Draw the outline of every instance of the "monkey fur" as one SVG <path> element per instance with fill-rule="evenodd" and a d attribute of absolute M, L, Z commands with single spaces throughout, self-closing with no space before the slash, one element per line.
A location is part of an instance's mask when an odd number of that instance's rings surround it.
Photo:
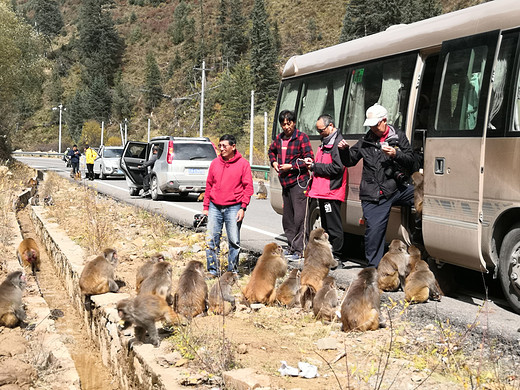
<path fill-rule="evenodd" d="M 323 286 L 316 294 L 313 301 L 313 311 L 317 319 L 323 319 L 328 321 L 332 321 L 335 317 L 335 313 L 337 309 L 338 303 L 338 297 L 336 287 L 336 280 L 331 276 L 327 276 L 323 281 Z"/>
<path fill-rule="evenodd" d="M 18 259 L 22 265 L 26 266 L 30 266 L 33 273 L 40 271 L 41 262 L 40 257 L 40 253 L 37 244 L 33 238 L 24 238 L 19 245 L 17 252 Z"/>
<path fill-rule="evenodd" d="M 164 320 L 173 325 L 181 323 L 181 319 L 166 302 L 164 299 L 157 295 L 145 294 L 141 294 L 134 298 L 129 298 L 119 301 L 117 305 L 118 314 L 125 323 L 125 328 L 133 324 L 136 339 L 140 342 L 144 342 L 147 331 L 152 343 L 156 348 L 160 345 L 160 341 L 155 323 L 157 321 Z"/>
<path fill-rule="evenodd" d="M 407 250 L 406 244 L 395 238 L 390 244 L 388 252 L 382 258 L 378 266 L 379 284 L 379 288 L 384 291 L 397 291 L 400 285 L 404 290 L 405 279 L 409 272 L 409 263 L 410 259 Z"/>
<path fill-rule="evenodd" d="M 412 303 L 422 303 L 427 301 L 428 299 L 440 301 L 443 293 L 433 273 L 430 269 L 426 261 L 419 259 L 414 263 L 413 269 L 406 279 L 406 284 L 404 289 L 405 295 L 405 300 Z"/>
<path fill-rule="evenodd" d="M 178 284 L 177 290 L 174 296 L 174 301 L 173 306 L 175 311 L 190 320 L 200 314 L 207 314 L 208 302 L 208 288 L 205 279 L 203 262 L 192 260 L 187 265 L 180 277 Z"/>
<path fill-rule="evenodd" d="M 283 250 L 277 243 L 270 243 L 265 245 L 263 253 L 258 259 L 255 267 L 251 275 L 249 282 L 242 291 L 245 304 L 260 303 L 271 304 L 275 301 L 276 295 L 275 285 L 277 279 L 285 276 L 287 269 L 287 265 L 283 255 Z"/>
<path fill-rule="evenodd" d="M 234 273 L 227 270 L 212 287 L 209 293 L 209 311 L 215 314 L 226 315 L 230 313 L 235 307 L 235 298 L 232 293 L 232 286 L 238 282 L 238 276 Z"/>
<path fill-rule="evenodd" d="M 26 284 L 26 275 L 21 271 L 16 271 L 10 273 L 0 285 L 0 325 L 11 328 L 15 327 L 19 324 L 22 325 L 27 317 L 22 302 L 22 297 Z"/>
<path fill-rule="evenodd" d="M 414 206 L 417 214 L 422 215 L 423 206 L 424 192 L 424 174 L 418 171 L 412 174 L 412 178 L 414 185 Z"/>
<path fill-rule="evenodd" d="M 323 283 L 323 279 L 328 275 L 330 269 L 338 265 L 337 261 L 333 258 L 332 249 L 328 239 L 328 235 L 323 228 L 317 228 L 310 232 L 309 241 L 304 251 L 304 263 L 301 275 L 301 286 L 300 293 L 301 305 L 304 309 L 308 310 L 312 304 L 312 301 L 317 291 L 321 289 Z"/>
<path fill-rule="evenodd" d="M 114 249 L 108 248 L 104 250 L 104 255 L 97 257 L 86 264 L 81 274 L 79 281 L 80 288 L 83 294 L 87 296 L 101 294 L 109 292 L 116 292 L 120 289 L 114 279 L 114 271 L 118 261 L 117 253 Z"/>
<path fill-rule="evenodd" d="M 361 270 L 356 278 L 350 286 L 341 307 L 342 331 L 358 331 L 377 330 L 380 326 L 380 298 L 381 292 L 378 286 L 378 281 L 377 270 L 373 267 L 369 267 Z"/>
<path fill-rule="evenodd" d="M 276 292 L 276 301 L 280 304 L 290 308 L 300 305 L 299 288 L 300 290 L 300 270 L 295 268 L 291 271 L 286 279 L 278 288 Z"/>
<path fill-rule="evenodd" d="M 173 305 L 172 286 L 172 266 L 169 262 L 163 261 L 164 262 L 159 262 L 153 265 L 152 273 L 141 283 L 139 294 L 150 294 L 157 295 L 166 300 L 169 305 Z"/>
<path fill-rule="evenodd" d="M 152 273 L 154 269 L 154 265 L 160 262 L 164 261 L 164 257 L 161 253 L 156 253 L 143 265 L 138 269 L 136 276 L 136 289 L 137 293 L 139 293 L 142 282 Z"/>
<path fill-rule="evenodd" d="M 256 198 L 259 199 L 267 199 L 267 189 L 263 181 L 259 181 L 258 184 L 258 190 L 256 193 Z"/>

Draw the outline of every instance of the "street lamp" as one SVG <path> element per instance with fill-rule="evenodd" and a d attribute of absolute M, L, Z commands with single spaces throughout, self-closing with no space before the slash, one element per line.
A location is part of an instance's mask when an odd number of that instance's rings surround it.
<path fill-rule="evenodd" d="M 62 141 L 61 143 L 62 135 L 62 111 L 66 110 L 66 108 L 60 103 L 57 107 L 53 107 L 52 110 L 54 111 L 59 109 L 59 144 L 58 153 L 62 154 L 61 153 L 61 147 Z"/>

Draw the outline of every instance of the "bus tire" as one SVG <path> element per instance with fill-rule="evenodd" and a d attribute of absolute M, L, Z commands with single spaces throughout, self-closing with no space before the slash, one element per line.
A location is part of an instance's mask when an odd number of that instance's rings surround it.
<path fill-rule="evenodd" d="M 308 237 L 311 231 L 321 226 L 320 212 L 318 203 L 318 199 L 308 198 L 308 205 L 306 225 L 306 237 Z"/>
<path fill-rule="evenodd" d="M 499 279 L 505 296 L 515 312 L 520 313 L 520 224 L 516 224 L 505 236 L 501 247 L 499 261 Z"/>

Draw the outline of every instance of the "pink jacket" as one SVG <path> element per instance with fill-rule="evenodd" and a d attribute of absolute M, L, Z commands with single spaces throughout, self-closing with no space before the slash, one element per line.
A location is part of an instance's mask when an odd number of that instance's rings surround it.
<path fill-rule="evenodd" d="M 216 205 L 221 206 L 228 206 L 241 203 L 241 207 L 247 207 L 254 192 L 251 168 L 248 161 L 242 157 L 242 156 L 237 150 L 235 156 L 226 162 L 220 155 L 210 163 L 206 185 L 206 189 L 203 206 L 203 210 L 208 210 L 211 201 Z"/>

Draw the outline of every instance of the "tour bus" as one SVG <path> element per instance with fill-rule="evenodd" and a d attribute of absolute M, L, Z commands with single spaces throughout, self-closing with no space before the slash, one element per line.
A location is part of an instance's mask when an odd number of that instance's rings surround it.
<path fill-rule="evenodd" d="M 320 142 L 315 126 L 318 116 L 324 113 L 332 115 L 336 126 L 351 146 L 369 130 L 363 124 L 367 108 L 377 102 L 388 110 L 388 123 L 405 131 L 415 153 L 423 157 L 424 191 L 422 226 L 424 245 L 429 255 L 439 263 L 448 263 L 475 270 L 494 273 L 500 280 L 505 294 L 515 311 L 520 312 L 520 171 L 520 58 L 520 0 L 497 0 L 407 25 L 392 26 L 383 32 L 290 58 L 283 71 L 274 120 L 273 139 L 281 130 L 276 117 L 281 110 L 294 110 L 297 117 L 296 128 L 308 134 L 315 149 Z M 364 236 L 364 222 L 359 193 L 362 165 L 362 160 L 354 167 L 348 168 L 348 184 L 342 211 L 344 233 Z M 394 207 L 391 213 L 386 239 L 400 238 L 410 243 L 410 227 L 414 220 L 413 211 Z M 271 171 L 271 204 L 278 213 L 282 212 L 281 188 L 276 172 Z M 315 226 L 320 213 L 312 202 L 308 210 L 309 226 Z"/>

